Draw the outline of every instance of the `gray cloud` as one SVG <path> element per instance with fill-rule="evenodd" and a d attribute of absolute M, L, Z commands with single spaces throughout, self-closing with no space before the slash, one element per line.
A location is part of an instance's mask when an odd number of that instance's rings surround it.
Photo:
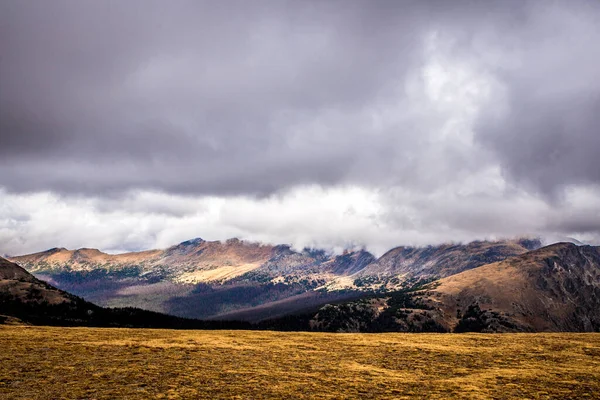
<path fill-rule="evenodd" d="M 167 7 L 160 2 L 94 3 L 55 2 L 41 3 L 3 3 L 1 125 L 3 170 L 11 169 L 2 183 L 12 190 L 48 189 L 71 192 L 149 187 L 177 191 L 238 193 L 272 191 L 290 184 L 314 181 L 340 181 L 344 168 L 335 165 L 351 163 L 353 150 L 322 149 L 308 141 L 297 150 L 290 145 L 289 124 L 302 124 L 329 110 L 352 113 L 370 103 L 389 80 L 402 75 L 409 66 L 415 50 L 411 17 L 417 10 L 394 16 L 360 3 L 346 5 L 311 2 L 299 7 L 294 3 L 265 3 L 230 2 L 224 5 L 207 2 L 175 2 Z M 345 140 L 332 137 L 325 145 Z M 79 165 L 74 172 L 71 163 Z"/>
<path fill-rule="evenodd" d="M 597 152 L 600 147 L 600 83 L 597 78 L 600 61 L 600 26 L 598 22 L 600 6 L 597 2 L 569 3 L 568 9 L 560 2 L 552 2 L 531 16 L 531 23 L 510 41 L 518 44 L 517 48 L 505 49 L 507 57 L 513 57 L 515 65 L 500 69 L 498 75 L 505 85 L 504 98 L 498 98 L 499 103 L 505 102 L 502 115 L 491 116 L 495 109 L 482 114 L 478 127 L 478 140 L 497 154 L 508 177 L 531 188 L 553 196 L 559 194 L 564 187 L 573 184 L 598 184 L 600 180 L 600 163 Z"/>
<path fill-rule="evenodd" d="M 600 4 L 590 1 L 258 1 L 212 1 L 42 2 L 26 1 L 0 2 L 0 198 L 33 203 L 26 207 L 0 208 L 0 233 L 12 243 L 8 249 L 30 249 L 25 234 L 57 236 L 43 227 L 49 221 L 43 214 L 29 221 L 36 204 L 52 209 L 64 207 L 99 219 L 110 213 L 112 221 L 129 221 L 113 229 L 99 222 L 89 227 L 99 232 L 87 238 L 78 231 L 63 240 L 78 245 L 133 248 L 165 244 L 210 230 L 214 238 L 236 235 L 303 244 L 414 244 L 524 233 L 599 236 L 596 188 L 600 181 L 599 147 L 600 83 L 596 77 L 600 64 Z M 302 226 L 312 210 L 301 202 L 320 202 L 320 192 L 289 197 L 297 189 L 315 186 L 334 192 L 349 187 L 375 194 L 376 217 L 352 204 L 345 219 L 325 218 L 336 207 L 313 210 L 327 223 L 313 227 Z M 280 194 L 280 222 L 270 220 L 265 212 Z M 223 215 L 208 219 L 194 215 L 219 209 Z M 188 218 L 205 224 L 195 231 L 184 222 Z M 572 193 L 590 193 L 579 200 Z M 56 200 L 41 199 L 46 191 Z"/>
<path fill-rule="evenodd" d="M 139 188 L 196 193 L 268 193 L 298 184 L 315 183 L 328 184 L 343 183 L 420 185 L 429 178 L 420 174 L 424 167 L 416 155 L 427 150 L 448 116 L 425 105 L 415 111 L 414 98 L 408 98 L 405 87 L 408 78 L 419 79 L 419 69 L 426 63 L 425 39 L 435 31 L 458 50 L 489 33 L 499 35 L 512 26 L 518 31 L 538 11 L 540 3 L 506 2 L 486 3 L 463 1 L 449 6 L 447 2 L 218 2 L 110 2 L 83 3 L 59 2 L 6 2 L 2 4 L 2 48 L 0 114 L 2 185 L 13 191 L 52 190 L 69 193 L 101 193 Z M 433 149 L 442 169 L 473 169 L 456 148 Z M 390 108 L 379 127 L 372 116 Z"/>

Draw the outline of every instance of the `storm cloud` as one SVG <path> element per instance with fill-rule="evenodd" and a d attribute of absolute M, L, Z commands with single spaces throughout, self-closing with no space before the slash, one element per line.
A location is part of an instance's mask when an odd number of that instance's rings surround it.
<path fill-rule="evenodd" d="M 591 241 L 600 237 L 599 183 L 600 179 L 600 79 L 600 3 L 592 1 L 232 1 L 117 1 L 77 2 L 5 1 L 0 4 L 0 143 L 0 232 L 6 252 L 34 250 L 57 238 L 26 239 L 51 234 L 35 224 L 53 223 L 51 217 L 32 218 L 32 200 L 49 212 L 57 207 L 76 215 L 112 216 L 123 222 L 118 229 L 99 224 L 95 236 L 66 236 L 54 245 L 87 245 L 115 249 L 141 248 L 186 238 L 191 215 L 201 224 L 194 235 L 217 239 L 236 235 L 258 240 L 341 247 L 348 245 L 416 244 L 522 234 L 583 235 Z M 338 198 L 342 217 L 329 219 L 334 202 Z M 327 224 L 302 224 L 313 215 Z M 268 216 L 273 203 L 280 216 Z M 348 193 L 348 203 L 341 201 L 338 193 Z"/>

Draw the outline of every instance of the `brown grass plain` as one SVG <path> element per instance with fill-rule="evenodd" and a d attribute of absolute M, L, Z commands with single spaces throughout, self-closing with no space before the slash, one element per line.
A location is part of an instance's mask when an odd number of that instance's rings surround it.
<path fill-rule="evenodd" d="M 265 399 L 392 399 L 415 398 L 509 399 L 516 398 L 547 399 L 564 399 L 600 398 L 600 334 L 350 334 L 294 333 L 259 331 L 189 331 L 134 329 L 112 329 L 0 326 L 0 399 Z"/>

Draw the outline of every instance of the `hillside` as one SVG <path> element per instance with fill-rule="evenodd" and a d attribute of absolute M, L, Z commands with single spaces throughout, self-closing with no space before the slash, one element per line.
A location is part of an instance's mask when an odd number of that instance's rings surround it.
<path fill-rule="evenodd" d="M 185 319 L 143 310 L 131 308 L 109 309 L 100 307 L 52 286 L 36 278 L 19 266 L 0 257 L 0 324 L 9 321 L 14 321 L 39 325 L 78 326 L 181 328 L 229 328 L 250 327 L 246 324 L 234 323 L 207 322 Z"/>
<path fill-rule="evenodd" d="M 565 331 L 600 332 L 600 247 L 579 246 L 569 243 L 559 243 L 498 262 L 485 265 L 423 285 L 384 295 L 375 295 L 356 301 L 325 306 L 306 320 L 312 329 L 330 331 L 407 331 L 462 332 L 467 331 L 490 332 L 535 332 L 544 331 L 561 332 Z"/>
<path fill-rule="evenodd" d="M 26 305 L 37 305 L 46 304 L 50 305 L 69 304 L 76 302 L 76 298 L 37 279 L 21 267 L 0 257 L 0 301 L 1 307 L 7 307 L 14 302 L 20 302 Z"/>
<path fill-rule="evenodd" d="M 463 321 L 459 329 L 471 322 L 488 326 L 493 330 L 500 330 L 504 320 L 518 329 L 538 331 L 600 331 L 600 247 L 586 246 L 579 246 L 569 243 L 559 243 L 504 261 L 491 264 L 450 277 L 441 280 L 433 292 L 432 299 L 440 304 L 445 316 L 445 322 L 449 325 L 461 322 L 456 316 L 463 313 Z M 470 307 L 473 321 L 469 321 L 464 318 Z"/>

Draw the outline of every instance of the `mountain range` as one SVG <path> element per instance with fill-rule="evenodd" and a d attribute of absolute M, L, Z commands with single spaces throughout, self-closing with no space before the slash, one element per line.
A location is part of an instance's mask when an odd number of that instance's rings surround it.
<path fill-rule="evenodd" d="M 39 253 L 10 258 L 37 277 L 63 289 L 102 306 L 117 307 L 134 307 L 191 318 L 214 319 L 237 319 L 254 321 L 281 316 L 330 301 L 338 301 L 371 291 L 385 292 L 401 289 L 414 280 L 432 280 L 524 253 L 541 245 L 538 240 L 518 240 L 432 246 L 420 248 L 400 247 L 392 249 L 378 259 L 365 250 L 349 251 L 336 255 L 320 249 L 304 249 L 298 252 L 286 245 L 266 245 L 233 239 L 222 242 L 196 238 L 165 249 L 112 255 L 93 249 L 68 250 L 63 248 L 55 248 Z"/>
<path fill-rule="evenodd" d="M 73 298 L 120 310 L 137 308 L 184 318 L 211 320 L 246 321 L 259 328 L 335 331 L 441 331 L 596 331 L 600 329 L 600 248 L 563 243 L 542 247 L 538 239 L 489 241 L 421 247 L 396 247 L 378 258 L 364 250 L 347 251 L 336 255 L 317 249 L 295 250 L 285 245 L 267 245 L 232 239 L 222 242 L 193 239 L 165 249 L 112 255 L 93 249 L 70 250 L 59 248 L 9 259 L 25 268 L 11 272 L 27 276 L 54 293 L 73 293 Z"/>

